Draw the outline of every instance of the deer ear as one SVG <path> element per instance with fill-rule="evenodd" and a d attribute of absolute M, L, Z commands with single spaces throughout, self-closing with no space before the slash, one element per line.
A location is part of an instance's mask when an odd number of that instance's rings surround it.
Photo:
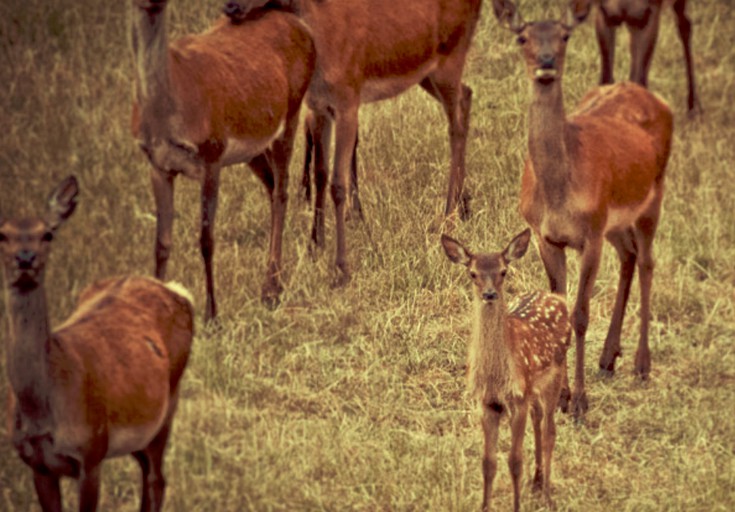
<path fill-rule="evenodd" d="M 524 256 L 528 248 L 531 236 L 531 230 L 528 228 L 515 237 L 509 244 L 502 254 L 503 258 L 508 262 L 514 261 Z"/>
<path fill-rule="evenodd" d="M 77 179 L 73 176 L 67 176 L 56 188 L 49 197 L 48 202 L 48 211 L 46 220 L 52 230 L 57 229 L 66 219 L 70 217 L 76 208 L 78 191 L 79 191 Z"/>
<path fill-rule="evenodd" d="M 591 0 L 570 0 L 566 11 L 561 21 L 562 23 L 567 29 L 572 30 L 578 25 L 585 21 L 589 14 L 591 9 Z"/>
<path fill-rule="evenodd" d="M 472 255 L 461 243 L 445 234 L 442 234 L 441 238 L 441 242 L 447 256 L 452 262 L 465 265 L 469 265 Z"/>
<path fill-rule="evenodd" d="M 525 26 L 525 24 L 521 16 L 519 11 L 513 2 L 509 0 L 493 0 L 493 9 L 496 17 L 501 25 L 510 30 L 517 33 L 521 32 Z"/>

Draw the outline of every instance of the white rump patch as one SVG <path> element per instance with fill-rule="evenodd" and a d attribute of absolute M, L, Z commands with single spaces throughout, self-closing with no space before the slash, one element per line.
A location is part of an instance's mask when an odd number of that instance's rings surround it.
<path fill-rule="evenodd" d="M 191 292 L 180 283 L 176 281 L 169 281 L 163 284 L 167 289 L 185 299 L 193 306 L 194 304 L 194 300 Z"/>

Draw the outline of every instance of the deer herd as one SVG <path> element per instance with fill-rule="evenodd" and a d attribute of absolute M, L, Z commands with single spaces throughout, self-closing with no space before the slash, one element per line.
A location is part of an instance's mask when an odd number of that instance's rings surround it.
<path fill-rule="evenodd" d="M 76 310 L 54 331 L 49 326 L 44 278 L 50 247 L 59 227 L 75 210 L 79 185 L 74 177 L 65 178 L 50 195 L 45 215 L 35 218 L 0 218 L 0 253 L 4 271 L 8 325 L 7 372 L 10 383 L 10 432 L 19 456 L 31 469 L 38 499 L 44 511 L 61 510 L 60 477 L 79 479 L 79 510 L 95 510 L 98 501 L 101 463 L 107 458 L 131 453 L 142 468 L 142 510 L 161 510 L 164 494 L 163 458 L 194 333 L 193 303 L 183 286 L 163 282 L 173 243 L 174 180 L 179 175 L 201 182 L 201 250 L 206 276 L 205 321 L 217 316 L 213 271 L 215 219 L 221 168 L 246 162 L 265 186 L 271 202 L 270 246 L 261 299 L 268 305 L 277 305 L 283 286 L 281 255 L 287 202 L 288 172 L 302 105 L 306 103 L 306 157 L 301 190 L 311 199 L 314 178 L 314 213 L 311 243 L 318 248 L 325 244 L 324 196 L 328 182 L 336 216 L 335 285 L 346 285 L 351 275 L 344 221 L 352 211 L 362 217 L 356 175 L 359 105 L 393 97 L 417 84 L 441 104 L 447 119 L 451 153 L 444 225 L 449 232 L 470 213 L 465 183 L 465 151 L 469 132 L 472 91 L 461 79 L 480 13 L 482 0 L 255 0 L 227 3 L 222 16 L 206 31 L 168 42 L 167 0 L 130 0 L 129 11 L 135 90 L 131 130 L 148 161 L 156 208 L 155 278 L 126 276 L 94 282 L 81 293 Z M 584 357 L 591 298 L 605 239 L 614 247 L 621 263 L 617 294 L 599 365 L 602 371 L 614 373 L 627 301 L 636 268 L 640 284 L 640 335 L 633 372 L 645 380 L 651 372 L 648 336 L 653 269 L 652 246 L 661 211 L 666 168 L 672 142 L 673 116 L 665 102 L 646 88 L 663 5 L 662 0 L 597 0 L 595 24 L 602 62 L 601 85 L 590 90 L 568 114 L 562 88 L 569 35 L 592 11 L 592 0 L 570 0 L 561 19 L 526 22 L 512 0 L 492 0 L 492 12 L 518 47 L 530 88 L 527 155 L 521 180 L 520 213 L 529 226 L 498 253 L 475 253 L 446 233 L 440 243 L 450 261 L 465 266 L 474 291 L 473 327 L 468 358 L 468 389 L 481 408 L 484 437 L 482 509 L 490 509 L 500 418 L 507 414 L 511 430 L 510 466 L 516 511 L 520 508 L 522 446 L 528 412 L 533 422 L 536 468 L 533 485 L 550 502 L 550 469 L 556 434 L 554 415 L 557 406 L 581 421 L 588 408 L 584 379 Z M 533 234 L 549 281 L 550 292 L 530 291 L 507 304 L 502 288 L 509 265 L 527 252 Z M 700 114 L 690 48 L 691 24 L 685 13 L 686 0 L 672 0 L 687 70 L 689 115 Z M 631 81 L 613 84 L 614 29 L 622 23 L 630 28 Z M 567 311 L 566 248 L 579 252 L 579 274 L 575 302 Z M 573 389 L 568 383 L 566 354 L 573 333 L 576 355 Z M 328 179 L 332 129 L 334 133 L 334 166 Z"/>

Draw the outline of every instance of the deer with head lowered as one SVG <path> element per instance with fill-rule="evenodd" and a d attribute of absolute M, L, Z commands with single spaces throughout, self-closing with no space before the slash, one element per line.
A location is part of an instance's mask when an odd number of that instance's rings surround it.
<path fill-rule="evenodd" d="M 101 468 L 104 459 L 132 453 L 142 469 L 142 511 L 161 510 L 164 496 L 163 458 L 178 400 L 180 381 L 187 363 L 193 336 L 193 308 L 187 292 L 175 283 L 166 285 L 152 278 L 134 277 L 111 278 L 93 283 L 81 293 L 76 310 L 53 332 L 49 325 L 44 277 L 52 240 L 58 228 L 75 210 L 78 187 L 76 178 L 70 177 L 60 183 L 49 199 L 48 213 L 42 218 L 0 219 L 0 255 L 2 259 L 10 333 L 7 351 L 7 371 L 11 386 L 9 410 L 13 443 L 23 461 L 32 469 L 37 496 L 43 511 L 61 511 L 60 477 L 65 476 L 79 479 L 79 510 L 95 510 L 98 502 Z"/>
<path fill-rule="evenodd" d="M 350 170 L 358 132 L 358 112 L 361 104 L 393 97 L 418 84 L 442 105 L 449 124 L 451 159 L 445 214 L 450 217 L 457 212 L 464 217 L 467 212 L 464 190 L 465 166 L 465 149 L 468 131 L 472 91 L 462 80 L 463 68 L 480 12 L 481 0 L 416 0 L 400 3 L 390 0 L 355 0 L 333 1 L 309 0 L 276 0 L 276 3 L 287 4 L 301 17 L 311 30 L 317 54 L 315 73 L 310 85 L 306 101 L 316 117 L 311 135 L 316 146 L 314 154 L 315 210 L 312 240 L 316 247 L 324 246 L 324 198 L 327 182 L 327 152 L 330 145 L 332 123 L 335 130 L 335 152 L 331 182 L 331 195 L 335 206 L 336 226 L 336 284 L 341 285 L 349 281 L 351 273 L 348 261 L 345 223 L 351 188 Z"/>
<path fill-rule="evenodd" d="M 574 113 L 566 117 L 562 91 L 562 80 L 567 42 L 577 21 L 570 10 L 565 21 L 523 22 L 514 4 L 507 0 L 493 0 L 496 17 L 516 34 L 529 79 L 532 99 L 529 114 L 528 154 L 521 182 L 520 211 L 536 234 L 552 292 L 566 294 L 566 247 L 581 252 L 580 276 L 572 318 L 576 349 L 575 381 L 572 396 L 572 410 L 580 418 L 588 407 L 584 384 L 584 344 L 589 321 L 589 306 L 605 238 L 613 245 L 620 259 L 620 276 L 612 318 L 600 361 L 600 369 L 613 373 L 616 358 L 621 355 L 620 340 L 622 324 L 634 271 L 638 267 L 640 284 L 640 338 L 635 360 L 635 373 L 642 378 L 648 378 L 651 364 L 648 336 L 653 268 L 652 246 L 660 214 L 664 190 L 664 178 L 672 140 L 673 116 L 665 102 L 638 84 L 627 82 L 596 88 L 587 93 Z"/>
<path fill-rule="evenodd" d="M 168 45 L 166 20 L 167 0 L 131 0 L 132 44 L 136 67 L 136 94 L 133 112 L 133 132 L 152 165 L 151 174 L 157 213 L 155 276 L 164 279 L 171 250 L 174 209 L 173 183 L 179 173 L 201 182 L 201 251 L 205 266 L 207 297 L 205 317 L 208 321 L 217 315 L 213 275 L 214 227 L 221 167 L 246 162 L 265 185 L 270 198 L 271 218 L 270 246 L 265 280 L 261 296 L 266 304 L 276 304 L 281 290 L 281 249 L 287 202 L 288 168 L 302 100 L 311 79 L 315 62 L 314 46 L 308 30 L 296 16 L 260 2 L 250 15 L 233 23 L 223 16 L 205 33 L 185 36 Z"/>
<path fill-rule="evenodd" d="M 503 291 L 503 284 L 510 263 L 526 254 L 532 232 L 527 229 L 514 238 L 501 253 L 475 254 L 453 238 L 443 234 L 441 242 L 450 261 L 466 266 L 472 283 L 474 300 L 473 329 L 468 358 L 468 387 L 474 399 L 478 400 L 482 408 L 482 424 L 485 438 L 483 461 L 483 510 L 489 510 L 492 486 L 497 466 L 497 444 L 499 424 L 502 415 L 507 412 L 510 418 L 511 442 L 509 465 L 514 491 L 514 510 L 519 511 L 522 470 L 522 448 L 527 416 L 530 410 L 534 430 L 536 469 L 533 490 L 542 491 L 545 498 L 550 502 L 550 480 L 551 460 L 556 437 L 554 415 L 566 377 L 566 356 L 570 333 L 568 314 L 564 298 L 558 295 L 539 291 L 521 295 L 507 308 Z"/>
<path fill-rule="evenodd" d="M 688 94 L 687 103 L 689 115 L 693 116 L 701 112 L 701 106 L 697 95 L 691 51 L 691 38 L 692 24 L 686 13 L 687 0 L 596 0 L 598 7 L 595 23 L 597 38 L 601 56 L 601 84 L 611 84 L 614 80 L 615 30 L 621 25 L 626 25 L 630 35 L 631 66 L 629 80 L 648 87 L 648 76 L 658 35 L 661 14 L 666 3 L 671 3 L 676 20 L 679 38 L 683 49 L 688 85 Z M 593 0 L 573 0 L 572 8 L 577 19 L 582 20 L 588 16 Z"/>

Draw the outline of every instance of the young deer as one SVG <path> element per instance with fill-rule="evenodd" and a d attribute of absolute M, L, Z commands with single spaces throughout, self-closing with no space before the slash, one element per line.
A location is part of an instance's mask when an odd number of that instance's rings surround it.
<path fill-rule="evenodd" d="M 327 181 L 327 158 L 332 121 L 335 126 L 335 154 L 331 184 L 331 195 L 335 205 L 336 227 L 336 256 L 337 284 L 346 283 L 350 278 L 345 227 L 345 221 L 350 199 L 350 168 L 353 158 L 358 130 L 358 112 L 361 104 L 393 97 L 418 84 L 442 104 L 448 121 L 451 155 L 448 191 L 445 212 L 448 216 L 459 210 L 461 217 L 467 213 L 464 195 L 465 155 L 472 91 L 462 80 L 463 68 L 480 12 L 481 0 L 416 0 L 400 3 L 390 0 L 349 0 L 341 1 L 291 0 L 291 4 L 312 31 L 317 54 L 316 70 L 307 95 L 307 102 L 317 118 L 312 136 L 315 146 L 315 214 L 312 240 L 318 248 L 324 246 L 324 197 Z"/>
<path fill-rule="evenodd" d="M 598 10 L 595 22 L 596 33 L 601 55 L 601 84 L 611 84 L 614 80 L 615 35 L 617 27 L 625 23 L 630 35 L 631 66 L 629 80 L 648 87 L 648 76 L 658 35 L 660 19 L 665 3 L 672 4 L 677 24 L 678 32 L 684 54 L 688 84 L 688 111 L 690 116 L 695 115 L 701 111 L 701 106 L 697 96 L 691 52 L 691 22 L 686 14 L 686 0 L 597 0 Z M 590 11 L 592 0 L 573 0 L 572 4 L 575 16 L 580 21 L 586 18 Z"/>
<path fill-rule="evenodd" d="M 50 196 L 47 215 L 42 218 L 0 219 L 0 254 L 2 258 L 10 333 L 7 351 L 7 369 L 11 387 L 9 411 L 12 423 L 12 441 L 23 461 L 32 468 L 37 496 L 43 511 L 61 511 L 60 477 L 65 476 L 79 479 L 79 510 L 95 510 L 97 506 L 102 460 L 131 453 L 139 463 L 142 471 L 142 511 L 161 510 L 164 494 L 163 458 L 178 400 L 179 383 L 187 363 L 193 336 L 193 308 L 186 291 L 179 286 L 169 286 L 152 279 L 139 277 L 113 278 L 93 283 L 81 293 L 75 312 L 53 332 L 49 327 L 44 277 L 52 240 L 57 229 L 74 212 L 78 187 L 74 177 L 67 177 Z"/>
<path fill-rule="evenodd" d="M 314 46 L 308 30 L 295 15 L 264 6 L 236 24 L 223 17 L 207 32 L 183 37 L 169 45 L 167 41 L 166 0 L 132 0 L 132 43 L 136 67 L 136 95 L 133 113 L 133 132 L 152 165 L 151 176 L 157 211 L 156 260 L 155 276 L 163 280 L 171 250 L 174 209 L 173 183 L 178 174 L 201 181 L 201 249 L 205 268 L 207 293 L 206 320 L 214 318 L 217 312 L 213 281 L 214 225 L 221 167 L 247 162 L 266 187 L 270 196 L 271 226 L 269 256 L 262 296 L 264 303 L 275 304 L 281 291 L 281 245 L 287 202 L 288 168 L 302 100 L 311 79 L 315 63 Z"/>
<path fill-rule="evenodd" d="M 510 415 L 511 443 L 509 465 L 514 491 L 514 510 L 519 511 L 522 468 L 522 447 L 527 415 L 530 410 L 534 430 L 536 469 L 533 489 L 543 491 L 544 497 L 550 502 L 550 479 L 551 461 L 555 440 L 554 412 L 559 401 L 562 387 L 566 381 L 566 352 L 569 344 L 570 328 L 565 300 L 559 295 L 537 291 L 520 296 L 507 309 L 502 288 L 509 264 L 526 254 L 531 234 L 528 228 L 514 238 L 502 253 L 474 254 L 457 241 L 446 235 L 442 235 L 441 242 L 449 259 L 468 268 L 474 291 L 473 331 L 469 346 L 468 369 L 468 386 L 472 396 L 480 402 L 483 414 L 482 423 L 485 439 L 483 462 L 483 510 L 488 510 L 497 463 L 496 455 L 499 423 L 502 414 L 507 411 Z"/>
<path fill-rule="evenodd" d="M 584 385 L 584 343 L 589 320 L 589 303 L 600 261 L 604 238 L 618 251 L 621 267 L 617 294 L 611 322 L 600 361 L 602 370 L 612 373 L 619 353 L 621 328 L 634 270 L 638 266 L 641 292 L 640 339 L 635 359 L 635 373 L 646 379 L 650 371 L 650 352 L 648 341 L 651 287 L 653 276 L 652 246 L 659 218 L 664 189 L 664 177 L 672 140 L 673 120 L 669 107 L 660 99 L 638 84 L 628 82 L 594 89 L 585 96 L 576 112 L 567 118 L 565 114 L 561 83 L 567 42 L 575 22 L 570 11 L 569 22 L 551 21 L 524 23 L 513 3 L 507 0 L 494 0 L 495 15 L 516 34 L 529 77 L 532 97 L 529 115 L 528 154 L 521 184 L 520 205 L 522 214 L 537 235 L 541 255 L 553 292 L 566 294 L 566 270 L 565 247 L 581 252 L 579 284 L 572 319 L 576 340 L 575 388 L 572 397 L 573 412 L 579 417 L 588 408 Z"/>

